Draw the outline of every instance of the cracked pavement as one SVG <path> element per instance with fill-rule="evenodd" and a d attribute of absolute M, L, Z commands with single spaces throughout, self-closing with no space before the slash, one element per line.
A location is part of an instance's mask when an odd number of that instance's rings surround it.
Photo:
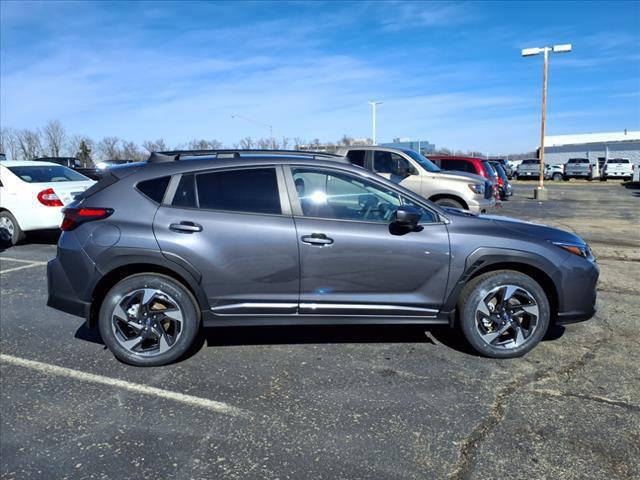
<path fill-rule="evenodd" d="M 495 360 L 476 357 L 454 331 L 407 326 L 218 328 L 208 331 L 198 352 L 178 364 L 154 369 L 138 369 L 118 363 L 80 319 L 46 307 L 45 267 L 39 264 L 0 275 L 0 341 L 1 353 L 228 404 L 251 414 L 237 418 L 163 398 L 37 371 L 4 362 L 0 363 L 1 384 L 0 479 L 50 478 L 285 479 L 564 478 L 627 479 L 640 477 L 640 371 L 638 367 L 640 287 L 640 190 L 628 190 L 615 183 L 560 183 L 548 185 L 550 200 L 541 204 L 530 199 L 535 184 L 515 183 L 515 198 L 505 203 L 498 213 L 571 229 L 589 241 L 601 265 L 597 316 L 590 321 L 552 330 L 545 341 L 523 359 Z M 1 271 L 25 264 L 15 260 L 45 261 L 55 255 L 55 247 L 49 238 L 35 238 L 36 242 L 0 252 Z"/>

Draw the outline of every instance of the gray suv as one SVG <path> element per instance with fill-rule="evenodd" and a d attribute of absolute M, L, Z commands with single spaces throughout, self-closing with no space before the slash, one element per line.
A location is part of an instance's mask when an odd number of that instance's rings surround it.
<path fill-rule="evenodd" d="M 471 345 L 483 355 L 500 358 L 522 356 L 542 339 L 550 325 L 582 321 L 594 316 L 598 269 L 588 245 L 574 234 L 545 226 L 439 207 L 407 189 L 366 170 L 349 164 L 344 158 L 294 152 L 206 151 L 152 154 L 148 161 L 114 168 L 66 209 L 56 257 L 48 263 L 48 305 L 86 318 L 90 327 L 97 326 L 105 343 L 118 359 L 138 366 L 170 364 L 184 355 L 198 336 L 201 327 L 308 324 L 442 324 L 460 328 Z"/>

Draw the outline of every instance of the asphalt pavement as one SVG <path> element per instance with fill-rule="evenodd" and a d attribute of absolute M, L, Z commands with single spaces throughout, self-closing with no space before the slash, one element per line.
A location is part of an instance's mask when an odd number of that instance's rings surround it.
<path fill-rule="evenodd" d="M 176 364 L 158 368 L 136 368 L 119 363 L 81 319 L 46 307 L 45 262 L 55 255 L 55 236 L 31 237 L 32 243 L 0 251 L 0 368 L 1 378 L 0 479 L 143 479 L 274 479 L 577 478 L 627 479 L 640 477 L 640 371 L 638 367 L 640 288 L 640 190 L 625 189 L 618 183 L 550 183 L 550 201 L 540 203 L 532 199 L 533 182 L 515 185 L 515 197 L 502 205 L 496 213 L 569 228 L 591 243 L 602 269 L 597 316 L 588 322 L 552 330 L 544 341 L 523 359 L 496 360 L 477 357 L 458 334 L 446 328 L 428 329 L 414 326 L 258 327 L 209 329 L 191 356 Z"/>

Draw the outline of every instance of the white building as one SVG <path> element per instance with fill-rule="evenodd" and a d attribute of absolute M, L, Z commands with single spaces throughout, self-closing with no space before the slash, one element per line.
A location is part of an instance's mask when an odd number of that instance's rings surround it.
<path fill-rule="evenodd" d="M 592 164 L 602 166 L 606 159 L 619 158 L 624 158 L 628 159 L 637 165 L 640 165 L 640 131 L 626 131 L 619 132 L 545 136 L 545 163 L 554 164 L 564 164 L 569 158 L 588 158 Z"/>

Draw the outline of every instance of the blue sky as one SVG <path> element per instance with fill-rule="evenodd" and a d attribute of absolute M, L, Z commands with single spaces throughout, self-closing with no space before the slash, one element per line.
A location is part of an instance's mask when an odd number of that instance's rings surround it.
<path fill-rule="evenodd" d="M 550 57 L 547 134 L 640 130 L 640 2 L 364 2 L 218 3 L 196 2 L 0 2 L 0 122 L 4 127 L 33 128 L 58 118 L 70 132 L 99 139 L 110 134 L 138 142 L 163 137 L 172 145 L 198 138 L 215 138 L 230 145 L 245 136 L 268 137 L 268 129 L 230 116 L 237 113 L 272 125 L 276 137 L 336 140 L 344 134 L 362 138 L 371 135 L 369 99 L 384 101 L 378 111 L 378 142 L 401 136 L 426 139 L 440 146 L 502 154 L 534 149 L 539 142 L 541 57 L 521 58 L 520 48 L 572 42 L 574 52 Z"/>

